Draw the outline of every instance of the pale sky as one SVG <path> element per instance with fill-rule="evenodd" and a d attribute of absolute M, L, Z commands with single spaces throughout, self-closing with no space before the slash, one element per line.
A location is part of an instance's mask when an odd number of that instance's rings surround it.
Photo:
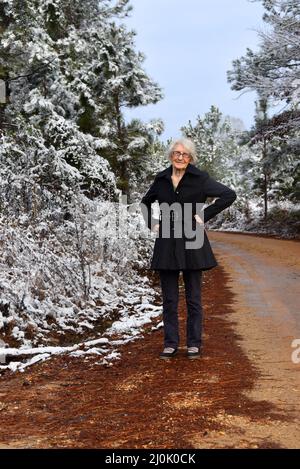
<path fill-rule="evenodd" d="M 262 19 L 264 10 L 260 1 L 238 0 L 130 0 L 134 8 L 129 18 L 123 20 L 130 29 L 134 29 L 137 33 L 135 41 L 137 49 L 145 54 L 144 68 L 150 77 L 162 87 L 165 98 L 154 105 L 143 106 L 132 110 L 126 110 L 125 114 L 126 120 L 136 117 L 148 122 L 151 118 L 162 118 L 165 124 L 165 131 L 161 139 L 174 138 L 181 135 L 180 128 L 190 120 L 194 123 L 197 115 L 203 116 L 209 110 L 211 105 L 217 105 L 223 114 L 242 119 L 246 128 L 250 128 L 253 123 L 255 92 L 245 93 L 238 98 L 241 92 L 232 91 L 227 80 L 226 71 L 232 68 L 232 61 L 245 54 L 247 46 L 256 52 L 260 40 L 256 30 L 267 27 Z"/>

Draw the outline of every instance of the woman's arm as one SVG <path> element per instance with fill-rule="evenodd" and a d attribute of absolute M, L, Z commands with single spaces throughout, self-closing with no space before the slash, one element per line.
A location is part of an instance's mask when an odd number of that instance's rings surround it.
<path fill-rule="evenodd" d="M 236 192 L 223 184 L 217 181 L 213 178 L 209 176 L 205 181 L 203 191 L 207 197 L 219 197 L 216 201 L 204 209 L 204 223 L 206 222 L 228 207 L 236 200 L 237 196 Z"/>
<path fill-rule="evenodd" d="M 154 218 L 152 215 L 152 206 L 151 208 L 152 203 L 156 201 L 157 199 L 157 180 L 155 179 L 154 181 L 147 192 L 143 197 L 140 205 L 143 217 L 147 226 L 150 230 L 153 230 L 155 226 L 159 224 L 159 220 Z M 156 226 L 155 231 L 157 228 Z"/>

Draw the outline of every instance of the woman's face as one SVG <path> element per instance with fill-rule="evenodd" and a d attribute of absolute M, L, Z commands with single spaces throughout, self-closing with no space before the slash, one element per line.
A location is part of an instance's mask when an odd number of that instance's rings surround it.
<path fill-rule="evenodd" d="M 184 170 L 190 162 L 192 158 L 188 150 L 181 144 L 177 144 L 174 148 L 172 153 L 171 156 L 171 161 L 174 169 L 179 169 Z"/>

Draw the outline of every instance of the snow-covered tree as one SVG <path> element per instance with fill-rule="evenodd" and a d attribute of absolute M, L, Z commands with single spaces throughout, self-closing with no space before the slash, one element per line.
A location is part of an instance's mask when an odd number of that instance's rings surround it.
<path fill-rule="evenodd" d="M 5 111 L 5 118 L 13 130 L 6 138 L 6 145 L 12 144 L 17 152 L 25 152 L 27 170 L 32 164 L 38 174 L 39 159 L 55 159 L 50 166 L 59 166 L 60 175 L 53 186 L 60 182 L 62 191 L 64 185 L 74 188 L 75 181 L 88 196 L 115 197 L 115 176 L 122 178 L 120 188 L 126 187 L 128 176 L 128 162 L 139 148 L 142 155 L 149 140 L 150 135 L 130 135 L 131 126 L 127 132 L 122 113 L 123 106 L 132 107 L 157 101 L 161 96 L 159 87 L 148 78 L 142 67 L 143 54 L 136 52 L 133 39 L 134 33 L 126 29 L 125 25 L 117 25 L 114 19 L 128 15 L 128 1 L 121 0 L 114 7 L 111 1 L 89 1 L 85 2 L 64 0 L 43 1 L 25 0 L 20 8 L 19 2 L 6 0 L 2 4 L 3 16 L 0 51 L 0 76 L 8 85 L 8 100 Z M 38 148 L 34 147 L 32 138 L 29 146 L 27 136 L 33 134 Z M 46 178 L 48 186 L 52 181 L 53 172 L 48 171 Z M 36 156 L 31 164 L 30 152 Z M 39 184 L 44 184 L 40 173 Z"/>
<path fill-rule="evenodd" d="M 258 31 L 260 42 L 259 50 L 255 53 L 248 47 L 245 56 L 233 61 L 233 67 L 228 73 L 228 80 L 232 85 L 232 90 L 257 91 L 260 98 L 270 99 L 270 104 L 287 103 L 290 109 L 299 109 L 300 99 L 300 37 L 299 33 L 300 25 L 300 5 L 299 0 L 261 0 L 266 10 L 262 18 L 267 24 L 267 29 Z M 291 113 L 286 121 L 295 128 L 299 127 L 300 115 Z"/>
<path fill-rule="evenodd" d="M 155 103 L 161 96 L 160 87 L 147 76 L 143 68 L 144 55 L 135 49 L 134 35 L 122 22 L 131 10 L 128 0 L 2 0 L 0 4 L 0 79 L 5 85 L 6 102 L 0 104 L 0 246 L 1 250 L 0 307 L 0 338 L 9 344 L 29 344 L 49 343 L 67 330 L 75 334 L 85 333 L 109 318 L 109 314 L 127 314 L 129 309 L 124 291 L 130 291 L 132 283 L 137 293 L 144 280 L 135 273 L 134 267 L 143 268 L 143 260 L 139 255 L 140 240 L 133 238 L 139 230 L 137 225 L 142 217 L 129 216 L 129 232 L 125 241 L 113 230 L 113 220 L 106 215 L 114 216 L 110 202 L 118 202 L 123 188 L 129 188 L 126 178 L 130 177 L 136 187 L 142 168 L 142 162 L 156 137 L 164 129 L 161 120 L 145 123 L 135 120 L 124 125 L 123 108 Z"/>
<path fill-rule="evenodd" d="M 191 138 L 195 142 L 197 151 L 199 167 L 207 171 L 213 176 L 233 183 L 232 177 L 234 176 L 231 170 L 234 161 L 238 153 L 239 149 L 237 139 L 237 131 L 232 128 L 229 117 L 225 118 L 217 107 L 212 105 L 209 112 L 205 113 L 204 117 L 197 116 L 195 126 L 190 120 L 186 126 L 180 128 L 185 137 Z"/>
<path fill-rule="evenodd" d="M 250 132 L 244 132 L 245 142 L 251 146 L 252 153 L 249 153 L 248 165 L 251 173 L 253 194 L 262 196 L 264 211 L 264 218 L 267 218 L 269 201 L 278 202 L 284 199 L 293 202 L 299 199 L 299 166 L 300 86 L 300 7 L 299 0 L 261 0 L 265 9 L 263 19 L 266 24 L 266 28 L 258 32 L 260 39 L 259 51 L 255 52 L 248 48 L 244 56 L 233 61 L 233 67 L 228 73 L 228 80 L 232 85 L 232 89 L 245 92 L 252 90 L 257 92 L 255 123 Z M 270 118 L 268 114 L 274 104 L 284 104 L 284 110 Z M 245 169 L 246 160 L 242 164 Z"/>

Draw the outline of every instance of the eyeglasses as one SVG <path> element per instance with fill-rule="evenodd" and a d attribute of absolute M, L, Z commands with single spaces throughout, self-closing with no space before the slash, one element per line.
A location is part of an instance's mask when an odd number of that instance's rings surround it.
<path fill-rule="evenodd" d="M 190 156 L 190 154 L 185 152 L 173 151 L 172 153 L 174 157 L 179 158 L 181 155 L 184 159 L 185 160 L 189 160 Z"/>

